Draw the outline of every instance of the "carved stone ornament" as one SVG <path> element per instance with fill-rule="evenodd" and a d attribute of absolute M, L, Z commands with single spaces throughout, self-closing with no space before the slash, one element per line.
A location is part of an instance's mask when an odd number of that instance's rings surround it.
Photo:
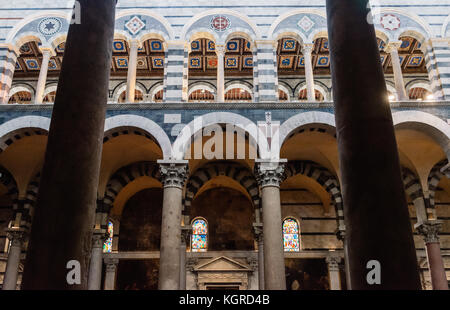
<path fill-rule="evenodd" d="M 285 178 L 285 162 L 274 162 L 266 163 L 262 162 L 255 165 L 255 173 L 258 183 L 262 188 L 270 186 L 275 187 L 279 187 L 281 183 Z"/>
<path fill-rule="evenodd" d="M 161 181 L 162 181 L 164 187 L 170 187 L 183 188 L 188 176 L 188 168 L 187 164 L 181 163 L 161 163 L 160 166 Z"/>

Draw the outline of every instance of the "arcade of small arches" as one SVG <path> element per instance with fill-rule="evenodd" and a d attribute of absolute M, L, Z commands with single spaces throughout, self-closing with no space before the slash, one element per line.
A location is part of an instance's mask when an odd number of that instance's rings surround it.
<path fill-rule="evenodd" d="M 308 37 L 301 29 L 291 29 L 288 25 L 295 12 L 279 19 L 273 26 L 267 39 L 262 39 L 255 26 L 245 18 L 230 10 L 230 15 L 248 25 L 248 29 L 230 27 L 224 35 L 211 29 L 205 29 L 201 23 L 206 13 L 186 24 L 180 41 L 174 40 L 173 31 L 161 17 L 150 17 L 158 21 L 166 31 L 139 30 L 133 35 L 117 28 L 114 40 L 109 99 L 110 103 L 211 102 L 332 102 L 332 88 L 330 74 L 330 58 L 326 28 L 313 29 Z M 436 69 L 426 61 L 434 57 L 430 53 L 431 38 L 425 27 L 408 28 L 394 34 L 379 26 L 377 30 L 381 61 L 387 82 L 388 97 L 390 101 L 433 101 L 442 100 L 446 97 L 442 89 L 446 84 L 436 87 Z M 11 36 L 11 48 L 15 51 L 14 68 L 7 103 L 21 104 L 32 103 L 54 103 L 65 47 L 65 33 L 60 33 L 46 40 L 39 33 L 33 34 L 17 29 L 15 35 Z M 139 17 L 119 15 L 116 22 Z M 306 11 L 297 13 L 299 17 L 306 16 Z M 316 13 L 310 13 L 317 18 L 324 19 Z M 418 26 L 424 23 L 414 21 Z M 269 57 L 268 50 L 274 55 Z"/>
<path fill-rule="evenodd" d="M 283 121 L 279 129 L 279 157 L 288 160 L 264 171 L 265 162 L 249 158 L 230 160 L 182 159 L 193 157 L 174 158 L 172 150 L 179 142 L 171 142 L 161 127 L 155 123 L 144 126 L 145 117 L 129 116 L 125 122 L 121 115 L 107 118 L 101 166 L 94 239 L 91 259 L 101 261 L 105 267 L 100 273 L 100 278 L 89 278 L 90 284 L 107 289 L 157 289 L 160 278 L 160 252 L 164 247 L 172 252 L 181 267 L 178 276 L 180 289 L 207 289 L 209 285 L 200 281 L 208 272 L 215 271 L 214 287 L 228 287 L 230 274 L 223 273 L 223 268 L 233 270 L 233 278 L 241 289 L 253 289 L 264 288 L 264 267 L 263 249 L 273 246 L 275 238 L 280 238 L 284 246 L 284 257 L 286 284 L 288 289 L 346 289 L 345 260 L 343 249 L 345 230 L 342 198 L 340 189 L 338 156 L 333 115 L 325 112 L 304 112 Z M 437 219 L 443 222 L 442 230 L 439 234 L 443 256 L 448 265 L 450 242 L 449 218 L 450 182 L 448 170 L 448 143 L 450 139 L 450 125 L 430 114 L 416 111 L 400 111 L 393 114 L 411 221 L 411 232 L 414 236 L 424 289 L 430 287 L 430 279 L 424 245 L 430 237 L 430 232 L 413 227 Z M 4 251 L 3 258 L 16 246 L 22 249 L 21 263 L 26 253 L 27 241 L 32 221 L 50 120 L 44 117 L 25 116 L 0 125 L 0 203 L 1 235 L 0 246 Z M 163 238 L 162 222 L 165 195 L 182 198 L 174 208 L 180 212 L 181 230 L 168 231 L 169 240 Z M 265 209 L 265 200 L 273 202 L 272 195 L 280 195 L 281 218 L 271 216 L 272 205 Z M 213 137 L 201 137 L 193 133 L 193 141 L 183 155 L 193 152 L 192 145 L 205 145 Z M 261 232 L 265 224 L 279 226 L 280 236 L 266 236 Z M 245 140 L 247 153 L 253 147 L 248 134 Z M 17 271 L 16 285 L 20 285 L 21 266 Z M 3 273 L 3 286 L 7 281 L 7 275 Z"/>

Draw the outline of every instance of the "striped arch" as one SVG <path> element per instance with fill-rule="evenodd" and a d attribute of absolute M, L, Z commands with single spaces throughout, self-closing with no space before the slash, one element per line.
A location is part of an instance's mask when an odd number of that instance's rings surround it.
<path fill-rule="evenodd" d="M 105 194 L 103 200 L 103 212 L 108 213 L 112 209 L 114 201 L 123 188 L 136 179 L 145 176 L 160 180 L 159 169 L 158 165 L 153 162 L 141 162 L 137 163 L 134 163 L 120 169 L 110 178 L 106 187 Z"/>
<path fill-rule="evenodd" d="M 192 174 L 187 183 L 184 201 L 184 206 L 183 215 L 189 217 L 190 213 L 190 209 L 195 196 L 202 186 L 212 179 L 219 176 L 226 176 L 236 181 L 244 187 L 251 198 L 255 209 L 260 209 L 260 203 L 259 188 L 254 174 L 247 168 L 237 163 L 221 162 L 208 164 L 198 169 Z"/>
<path fill-rule="evenodd" d="M 340 232 L 345 231 L 344 214 L 343 205 L 343 201 L 340 187 L 338 179 L 330 172 L 325 168 L 313 162 L 309 161 L 291 161 L 287 164 L 286 171 L 286 177 L 288 178 L 293 177 L 299 174 L 303 175 L 307 177 L 311 178 L 321 185 L 331 196 L 335 209 L 337 220 L 338 231 Z"/>
<path fill-rule="evenodd" d="M 21 226 L 29 229 L 31 228 L 32 218 L 34 214 L 34 210 L 37 199 L 39 188 L 41 173 L 39 172 L 30 182 L 28 185 L 25 198 L 21 207 L 17 212 L 18 215 L 20 213 L 21 222 Z"/>
<path fill-rule="evenodd" d="M 403 182 L 405 189 L 406 194 L 414 201 L 418 199 L 423 197 L 423 192 L 421 184 L 419 178 L 410 170 L 404 167 L 402 168 Z"/>
<path fill-rule="evenodd" d="M 433 215 L 435 212 L 435 197 L 438 186 L 441 180 L 447 176 L 442 172 L 441 171 L 447 164 L 448 166 L 448 160 L 446 159 L 444 160 L 443 160 L 438 163 L 432 168 L 428 178 L 429 202 L 429 206 L 430 210 L 427 210 L 427 214 L 428 213 L 432 212 Z"/>
<path fill-rule="evenodd" d="M 7 195 L 11 198 L 13 205 L 13 209 L 16 210 L 18 206 L 18 187 L 16 182 L 14 178 L 10 172 L 5 168 L 1 166 L 0 167 L 0 184 L 4 185 L 6 187 L 7 191 Z"/>
<path fill-rule="evenodd" d="M 38 116 L 24 116 L 22 117 L 18 117 L 0 125 L 0 153 L 4 151 L 11 145 L 15 142 L 25 137 L 33 136 L 38 135 L 43 135 L 47 136 L 50 124 L 50 118 Z"/>
<path fill-rule="evenodd" d="M 410 198 L 412 201 L 416 210 L 416 214 L 419 221 L 426 220 L 429 215 L 426 214 L 430 211 L 429 206 L 429 199 L 425 197 L 421 183 L 419 178 L 410 170 L 408 168 L 402 167 L 402 175 L 405 192 Z"/>

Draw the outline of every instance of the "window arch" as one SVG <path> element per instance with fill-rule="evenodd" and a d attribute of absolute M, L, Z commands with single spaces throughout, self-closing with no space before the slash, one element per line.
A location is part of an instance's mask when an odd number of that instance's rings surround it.
<path fill-rule="evenodd" d="M 103 248 L 103 252 L 106 253 L 110 253 L 112 252 L 113 234 L 113 225 L 112 221 L 110 221 L 108 222 L 108 226 L 107 235 L 108 237 L 104 243 Z"/>
<path fill-rule="evenodd" d="M 292 218 L 286 218 L 283 222 L 283 235 L 284 251 L 287 252 L 299 252 L 300 250 L 300 231 L 298 221 Z"/>
<path fill-rule="evenodd" d="M 205 219 L 201 218 L 197 218 L 192 221 L 192 228 L 191 247 L 191 251 L 194 252 L 203 252 L 207 251 L 208 243 L 208 225 Z"/>

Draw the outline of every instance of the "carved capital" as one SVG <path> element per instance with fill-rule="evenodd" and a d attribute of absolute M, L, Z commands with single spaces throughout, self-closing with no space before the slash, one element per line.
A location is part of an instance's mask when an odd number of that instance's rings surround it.
<path fill-rule="evenodd" d="M 95 248 L 102 248 L 104 243 L 109 236 L 106 230 L 104 229 L 98 229 L 100 230 L 95 230 L 92 236 L 92 247 Z"/>
<path fill-rule="evenodd" d="M 421 236 L 422 235 L 426 244 L 431 243 L 439 243 L 439 232 L 441 231 L 442 227 L 442 222 L 440 221 L 434 220 L 432 221 L 424 221 L 426 222 L 416 224 L 415 227 Z"/>
<path fill-rule="evenodd" d="M 187 179 L 188 173 L 188 167 L 186 161 L 158 161 L 160 170 L 161 178 L 164 187 L 173 187 L 182 189 Z"/>
<path fill-rule="evenodd" d="M 345 231 L 345 227 L 343 228 L 338 228 L 336 231 L 336 235 L 338 240 L 343 241 L 344 241 L 346 232 Z"/>
<path fill-rule="evenodd" d="M 26 239 L 28 235 L 25 229 L 19 228 L 10 228 L 6 230 L 7 236 L 7 237 L 11 242 L 11 246 L 14 247 L 22 247 L 22 245 Z"/>
<path fill-rule="evenodd" d="M 315 46 L 315 44 L 308 43 L 304 43 L 306 44 L 303 44 L 302 48 L 302 52 L 304 55 L 307 54 L 311 54 Z"/>
<path fill-rule="evenodd" d="M 341 263 L 342 259 L 340 256 L 332 255 L 326 257 L 326 263 L 327 261 L 329 271 L 339 271 L 339 264 Z"/>
<path fill-rule="evenodd" d="M 188 258 L 186 262 L 186 270 L 193 272 L 195 267 L 196 266 L 197 266 L 199 261 L 198 258 Z"/>
<path fill-rule="evenodd" d="M 254 271 L 258 270 L 258 259 L 256 258 L 251 257 L 247 257 L 247 264 L 249 265 L 250 269 L 252 269 Z"/>
<path fill-rule="evenodd" d="M 285 165 L 286 161 L 280 161 L 270 162 L 269 161 L 263 162 L 265 161 L 260 161 L 255 163 L 255 173 L 258 183 L 262 188 L 271 186 L 272 187 L 279 187 L 281 183 L 285 178 Z"/>
<path fill-rule="evenodd" d="M 402 43 L 402 41 L 392 41 L 394 42 L 390 42 L 386 45 L 385 50 L 388 53 L 397 53 L 399 48 L 401 47 Z"/>
<path fill-rule="evenodd" d="M 254 235 L 257 242 L 263 241 L 263 224 L 261 223 L 253 223 L 253 225 Z"/>
<path fill-rule="evenodd" d="M 186 245 L 189 244 L 190 240 L 190 236 L 192 229 L 190 226 L 182 226 L 181 229 L 181 243 Z"/>
<path fill-rule="evenodd" d="M 117 266 L 119 262 L 119 259 L 115 258 L 106 258 L 105 257 L 104 262 L 106 266 L 106 272 L 116 272 Z"/>

